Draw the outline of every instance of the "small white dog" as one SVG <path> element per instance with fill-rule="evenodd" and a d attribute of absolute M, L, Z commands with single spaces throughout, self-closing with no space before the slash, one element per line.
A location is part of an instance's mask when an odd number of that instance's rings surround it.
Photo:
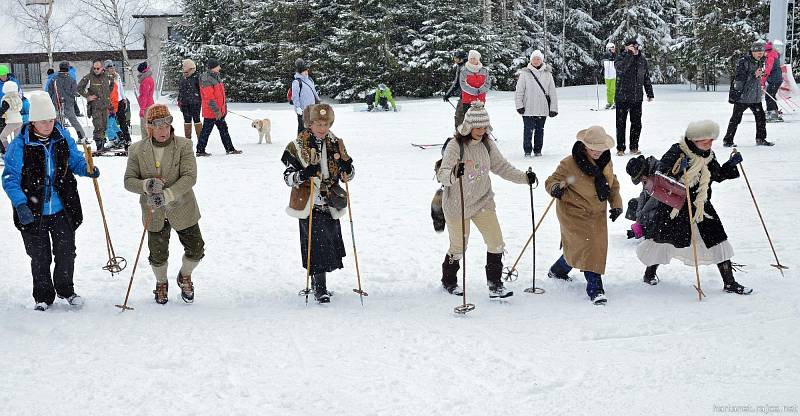
<path fill-rule="evenodd" d="M 271 144 L 271 121 L 268 119 L 259 119 L 252 122 L 251 126 L 257 130 L 259 134 L 259 145 L 265 140 L 267 144 Z"/>

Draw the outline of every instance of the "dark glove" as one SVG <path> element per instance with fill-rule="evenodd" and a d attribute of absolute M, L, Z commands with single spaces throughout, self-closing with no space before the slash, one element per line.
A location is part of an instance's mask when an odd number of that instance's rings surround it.
<path fill-rule="evenodd" d="M 88 177 L 93 178 L 97 178 L 100 176 L 100 172 L 98 167 L 95 166 L 92 172 L 87 175 Z"/>
<path fill-rule="evenodd" d="M 526 173 L 528 184 L 531 185 L 538 184 L 538 180 L 536 175 L 532 170 L 528 170 Z"/>
<path fill-rule="evenodd" d="M 555 198 L 560 199 L 562 198 L 565 192 L 565 188 L 564 190 L 559 183 L 553 185 L 550 191 L 551 196 Z"/>
<path fill-rule="evenodd" d="M 558 112 L 552 111 L 549 112 L 549 117 L 556 117 L 558 114 Z"/>
<path fill-rule="evenodd" d="M 446 95 L 444 96 L 443 97 L 443 101 L 445 102 L 449 102 L 449 99 L 450 97 Z"/>
<path fill-rule="evenodd" d="M 353 160 L 349 159 L 346 161 L 342 159 L 338 159 L 337 161 L 340 171 L 348 175 L 352 174 L 353 168 L 352 164 Z"/>
<path fill-rule="evenodd" d="M 22 225 L 26 225 L 31 224 L 34 220 L 34 216 L 27 204 L 21 204 L 16 207 L 17 214 L 19 221 Z"/>
<path fill-rule="evenodd" d="M 516 111 L 521 115 L 523 115 L 525 111 L 525 110 L 524 106 L 523 108 L 517 108 Z"/>
<path fill-rule="evenodd" d="M 321 169 L 319 164 L 311 164 L 306 167 L 300 171 L 298 176 L 301 182 L 305 182 L 310 178 L 317 175 Z"/>
<path fill-rule="evenodd" d="M 162 208 L 165 204 L 165 198 L 163 192 L 149 194 L 147 198 L 147 206 L 154 208 Z"/>
<path fill-rule="evenodd" d="M 465 166 L 463 162 L 459 162 L 454 169 L 454 174 L 456 178 L 460 178 L 464 175 Z"/>
<path fill-rule="evenodd" d="M 729 164 L 730 162 L 731 166 L 735 166 L 742 162 L 743 158 L 740 152 L 736 152 L 731 155 L 728 162 Z"/>
<path fill-rule="evenodd" d="M 679 166 L 678 170 L 677 175 L 681 176 L 688 170 L 689 166 L 689 158 L 687 157 L 682 157 Z"/>
<path fill-rule="evenodd" d="M 613 222 L 622 214 L 623 210 L 620 208 L 613 208 L 609 210 L 609 217 L 612 221 Z"/>
<path fill-rule="evenodd" d="M 163 191 L 164 183 L 160 178 L 149 178 L 144 181 L 144 187 L 146 194 L 160 193 Z"/>

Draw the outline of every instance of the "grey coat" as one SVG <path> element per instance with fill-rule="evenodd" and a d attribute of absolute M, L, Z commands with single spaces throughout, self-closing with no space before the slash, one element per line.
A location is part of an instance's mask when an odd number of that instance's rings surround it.
<path fill-rule="evenodd" d="M 59 72 L 49 83 L 47 90 L 56 108 L 59 108 L 60 104 L 57 99 L 58 97 L 68 107 L 74 105 L 77 94 L 77 82 L 66 72 Z"/>
<path fill-rule="evenodd" d="M 733 89 L 741 91 L 741 95 L 736 103 L 745 104 L 756 104 L 762 102 L 762 92 L 760 86 L 760 79 L 755 76 L 755 71 L 764 63 L 752 56 L 752 53 L 748 53 L 739 60 L 737 67 Z"/>
<path fill-rule="evenodd" d="M 550 111 L 558 112 L 558 101 L 556 91 L 556 86 L 552 74 L 550 65 L 544 64 L 538 70 L 530 64 L 519 71 L 520 73 L 516 86 L 515 101 L 516 108 L 525 108 L 523 116 L 548 116 Z M 548 109 L 548 105 L 544 91 L 545 90 L 552 100 Z M 543 91 L 534 78 L 535 74 L 544 89 Z"/>

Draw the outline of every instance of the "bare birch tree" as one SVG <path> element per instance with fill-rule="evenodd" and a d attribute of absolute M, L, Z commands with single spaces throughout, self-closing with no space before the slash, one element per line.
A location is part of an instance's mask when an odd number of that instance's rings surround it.
<path fill-rule="evenodd" d="M 54 61 L 53 56 L 59 32 L 71 21 L 71 16 L 65 16 L 62 18 L 56 18 L 53 14 L 55 6 L 53 0 L 44 4 L 36 4 L 28 5 L 26 0 L 12 0 L 14 4 L 9 9 L 12 11 L 11 16 L 16 23 L 22 25 L 26 43 L 40 48 L 47 53 L 49 67 L 53 67 Z"/>
<path fill-rule="evenodd" d="M 88 19 L 90 24 L 82 28 L 83 34 L 100 46 L 113 50 L 120 50 L 124 67 L 129 68 L 128 48 L 139 40 L 144 34 L 136 32 L 138 21 L 132 15 L 144 13 L 150 6 L 150 0 L 75 0 L 80 7 L 84 16 Z"/>

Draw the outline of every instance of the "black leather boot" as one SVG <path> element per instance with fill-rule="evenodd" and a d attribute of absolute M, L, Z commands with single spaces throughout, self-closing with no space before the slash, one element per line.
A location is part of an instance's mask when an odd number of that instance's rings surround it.
<path fill-rule="evenodd" d="M 501 280 L 503 266 L 502 261 L 502 253 L 491 253 L 487 252 L 487 259 L 485 268 L 488 287 L 489 286 L 490 298 L 505 298 L 513 296 L 513 292 L 505 288 Z"/>
<path fill-rule="evenodd" d="M 646 268 L 643 279 L 643 282 L 650 285 L 656 285 L 660 282 L 656 273 L 658 265 L 651 265 Z"/>
<path fill-rule="evenodd" d="M 460 264 L 459 260 L 453 259 L 451 255 L 447 254 L 442 264 L 442 275 L 441 282 L 444 289 L 449 293 L 455 295 L 460 296 L 464 293 L 458 284 L 458 272 L 460 268 Z"/>
<path fill-rule="evenodd" d="M 724 283 L 724 288 L 725 292 L 743 295 L 748 295 L 752 293 L 753 289 L 751 288 L 745 287 L 736 282 L 733 275 L 733 268 L 730 260 L 727 260 L 718 264 L 718 268 Z"/>
<path fill-rule="evenodd" d="M 330 294 L 327 290 L 326 283 L 326 273 L 320 273 L 318 274 L 312 275 L 312 288 L 315 299 L 318 303 L 330 303 Z"/>

